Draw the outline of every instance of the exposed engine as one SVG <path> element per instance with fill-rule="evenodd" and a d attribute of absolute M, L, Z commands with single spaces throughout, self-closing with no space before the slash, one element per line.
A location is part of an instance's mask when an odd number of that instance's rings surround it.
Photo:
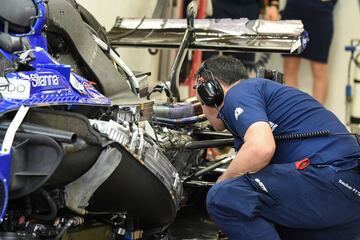
<path fill-rule="evenodd" d="M 93 227 L 105 225 L 112 234 L 114 239 L 121 239 L 126 232 L 147 231 L 161 233 L 174 219 L 180 203 L 183 190 L 183 176 L 190 174 L 203 159 L 199 158 L 201 151 L 190 151 L 183 148 L 193 138 L 186 133 L 171 129 L 154 127 L 148 122 L 129 122 L 124 119 L 134 118 L 138 113 L 130 110 L 125 114 L 114 114 L 102 113 L 96 118 L 88 119 L 82 114 L 45 108 L 31 110 L 17 133 L 13 146 L 13 162 L 11 172 L 10 202 L 2 225 L 6 237 L 17 235 L 17 239 L 53 239 L 66 233 L 68 229 Z M 1 122 L 3 136 L 9 121 Z"/>

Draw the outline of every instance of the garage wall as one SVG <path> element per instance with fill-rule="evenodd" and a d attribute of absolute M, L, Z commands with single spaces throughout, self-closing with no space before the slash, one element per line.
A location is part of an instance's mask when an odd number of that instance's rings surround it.
<path fill-rule="evenodd" d="M 360 38 L 360 10 L 358 4 L 358 0 L 339 0 L 335 12 L 335 31 L 329 60 L 330 76 L 330 83 L 329 96 L 326 105 L 332 111 L 340 118 L 344 121 L 345 111 L 345 88 L 347 73 L 347 68 L 349 53 L 344 51 L 344 46 L 349 44 L 351 38 Z M 78 2 L 84 6 L 109 30 L 115 21 L 116 16 L 131 17 L 136 17 L 151 16 L 157 0 L 109 0 L 105 1 L 93 0 L 78 0 Z M 120 49 L 119 51 L 124 60 L 127 62 L 132 69 L 144 71 L 150 71 L 153 73 L 152 77 L 153 81 L 158 79 L 158 75 L 159 55 L 152 56 L 144 49 Z M 312 85 L 312 77 L 309 62 L 303 60 L 300 73 L 300 88 L 305 91 L 311 93 Z M 282 58 L 277 54 L 273 54 L 269 64 L 269 68 L 278 69 L 282 71 Z M 285 0 L 280 0 L 282 7 L 285 3 Z"/>

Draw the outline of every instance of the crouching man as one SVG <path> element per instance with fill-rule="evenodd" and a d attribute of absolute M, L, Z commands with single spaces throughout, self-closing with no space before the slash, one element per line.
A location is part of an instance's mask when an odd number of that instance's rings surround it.
<path fill-rule="evenodd" d="M 212 219 L 230 239 L 247 240 L 351 240 L 360 239 L 360 175 L 356 173 L 360 151 L 358 143 L 336 116 L 307 94 L 293 88 L 265 79 L 249 79 L 245 69 L 240 61 L 230 57 L 218 56 L 206 60 L 198 71 L 196 89 L 205 115 L 216 130 L 228 129 L 235 138 L 235 149 L 237 153 L 234 159 L 209 192 L 207 198 L 207 209 Z M 319 131 L 330 131 L 329 136 L 320 136 Z"/>

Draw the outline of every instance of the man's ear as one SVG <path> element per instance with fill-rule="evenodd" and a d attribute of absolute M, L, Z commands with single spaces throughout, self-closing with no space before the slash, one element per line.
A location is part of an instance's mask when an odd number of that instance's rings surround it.
<path fill-rule="evenodd" d="M 223 121 L 217 117 L 218 113 L 218 109 L 214 107 L 211 107 L 204 105 L 202 107 L 203 112 L 209 121 L 212 126 L 218 131 L 221 131 L 225 129 Z"/>

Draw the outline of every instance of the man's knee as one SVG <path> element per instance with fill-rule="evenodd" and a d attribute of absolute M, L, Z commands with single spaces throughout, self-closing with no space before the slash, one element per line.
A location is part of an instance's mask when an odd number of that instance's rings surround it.
<path fill-rule="evenodd" d="M 209 215 L 213 218 L 219 215 L 223 216 L 236 215 L 240 217 L 242 216 L 247 218 L 252 214 L 255 208 L 256 202 L 256 192 L 254 192 L 246 179 L 240 178 L 229 180 L 224 181 L 214 185 L 208 192 L 206 202 L 207 208 Z"/>
<path fill-rule="evenodd" d="M 218 208 L 218 202 L 219 202 L 218 198 L 223 196 L 220 196 L 218 195 L 219 189 L 223 187 L 223 184 L 221 183 L 217 183 L 219 184 L 216 184 L 212 187 L 210 189 L 207 194 L 206 203 L 207 209 L 210 216 L 213 217 L 214 213 L 216 208 Z M 219 194 L 221 195 L 222 193 L 220 192 Z"/>
<path fill-rule="evenodd" d="M 232 195 L 231 197 L 231 192 L 234 187 L 232 186 L 233 180 L 227 180 L 216 184 L 212 187 L 210 189 L 207 195 L 206 204 L 209 215 L 213 218 L 214 218 L 219 214 L 223 215 L 231 206 L 232 205 L 228 202 L 234 197 Z"/>

